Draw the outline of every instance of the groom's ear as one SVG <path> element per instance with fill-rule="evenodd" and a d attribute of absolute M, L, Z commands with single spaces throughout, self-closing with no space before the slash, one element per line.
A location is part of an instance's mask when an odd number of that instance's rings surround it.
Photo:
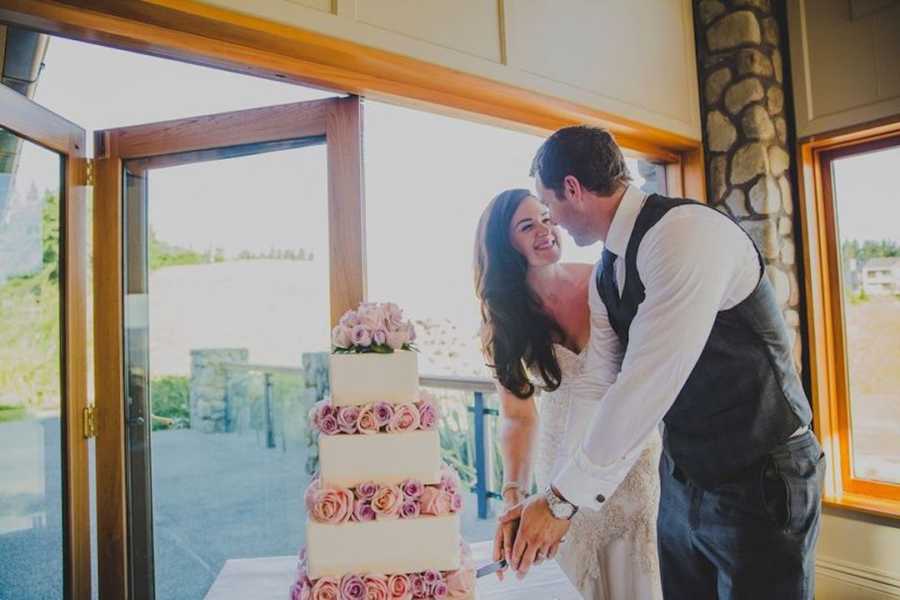
<path fill-rule="evenodd" d="M 564 177 L 562 184 L 562 199 L 567 202 L 577 205 L 581 204 L 584 189 L 578 179 L 573 175 L 568 175 Z"/>

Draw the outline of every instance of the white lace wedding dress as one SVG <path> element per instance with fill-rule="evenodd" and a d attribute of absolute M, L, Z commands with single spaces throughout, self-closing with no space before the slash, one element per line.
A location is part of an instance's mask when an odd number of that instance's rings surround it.
<path fill-rule="evenodd" d="M 596 600 L 662 600 L 656 540 L 656 522 L 660 490 L 658 472 L 661 443 L 659 435 L 655 432 L 648 440 L 641 456 L 620 486 L 599 511 L 581 509 L 575 516 L 557 557 L 557 562 L 584 598 Z M 583 440 L 589 423 L 584 419 L 569 419 L 573 406 L 580 402 L 595 402 L 597 399 L 578 399 L 574 392 L 577 387 L 583 395 L 585 387 L 576 385 L 583 369 L 584 353 L 577 355 L 563 346 L 557 344 L 556 353 L 562 372 L 562 383 L 556 391 L 542 393 L 539 402 L 540 434 L 535 474 L 539 489 L 545 489 L 565 460 Z"/>

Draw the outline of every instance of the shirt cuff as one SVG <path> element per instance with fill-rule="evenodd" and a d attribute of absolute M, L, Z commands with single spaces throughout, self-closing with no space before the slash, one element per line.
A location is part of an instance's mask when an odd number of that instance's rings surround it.
<path fill-rule="evenodd" d="M 633 461 L 621 460 L 611 465 L 602 467 L 593 464 L 580 448 L 561 470 L 553 481 L 553 485 L 567 501 L 581 508 L 589 508 L 595 510 L 600 510 L 606 501 L 610 498 L 629 471 Z"/>

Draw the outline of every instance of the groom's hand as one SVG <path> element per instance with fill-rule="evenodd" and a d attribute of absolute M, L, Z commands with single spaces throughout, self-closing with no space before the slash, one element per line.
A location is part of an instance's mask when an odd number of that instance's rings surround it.
<path fill-rule="evenodd" d="M 517 571 L 519 578 L 524 577 L 533 564 L 547 558 L 553 558 L 560 542 L 567 532 L 570 526 L 569 520 L 555 518 L 551 512 L 547 502 L 543 495 L 536 495 L 509 511 L 500 517 L 501 524 L 520 518 L 520 523 L 512 550 L 510 566 Z"/>

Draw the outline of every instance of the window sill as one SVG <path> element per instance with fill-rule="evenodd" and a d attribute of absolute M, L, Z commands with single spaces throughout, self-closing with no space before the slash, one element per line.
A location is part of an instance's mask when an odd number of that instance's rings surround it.
<path fill-rule="evenodd" d="M 845 493 L 839 497 L 830 496 L 823 497 L 823 504 L 825 507 L 836 508 L 855 511 L 879 517 L 900 520 L 900 501 L 850 493 Z"/>

